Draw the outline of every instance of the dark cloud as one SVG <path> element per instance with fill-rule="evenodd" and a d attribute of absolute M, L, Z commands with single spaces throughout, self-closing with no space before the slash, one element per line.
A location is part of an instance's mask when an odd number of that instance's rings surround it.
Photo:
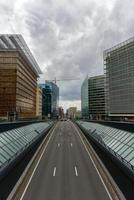
<path fill-rule="evenodd" d="M 118 43 L 133 36 L 134 26 L 134 12 L 133 14 L 134 6 L 134 2 L 127 0 L 122 1 L 120 0 L 84 0 L 86 1 L 78 0 L 38 0 L 39 1 L 31 0 L 28 1 L 24 0 L 20 0 L 16 1 L 14 0 L 12 5 L 4 1 L 0 1 L 0 14 L 2 30 L 9 31 L 10 28 L 5 28 L 2 20 L 7 21 L 6 14 L 8 11 L 8 15 L 12 16 L 12 24 L 17 32 L 21 32 L 28 43 L 41 67 L 45 74 L 42 76 L 41 81 L 45 79 L 52 79 L 56 77 L 59 79 L 74 77 L 82 79 L 78 81 L 59 82 L 61 101 L 76 101 L 80 100 L 80 89 L 82 81 L 87 74 L 91 76 L 103 73 L 103 50 L 109 48 Z"/>

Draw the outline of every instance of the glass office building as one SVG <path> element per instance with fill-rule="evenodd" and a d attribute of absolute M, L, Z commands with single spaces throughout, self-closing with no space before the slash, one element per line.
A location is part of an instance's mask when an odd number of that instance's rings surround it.
<path fill-rule="evenodd" d="M 108 115 L 112 118 L 134 118 L 134 38 L 132 38 L 111 48 L 105 51 L 104 52 L 104 61 L 106 76 L 106 99 L 107 105 L 106 103 L 106 108 Z"/>
<path fill-rule="evenodd" d="M 96 120 L 100 120 L 105 118 L 105 75 L 100 75 L 98 76 L 90 77 L 88 80 L 88 91 L 89 107 L 89 113 L 90 119 Z"/>
<path fill-rule="evenodd" d="M 58 115 L 59 101 L 59 89 L 57 85 L 55 83 L 51 82 L 47 82 L 47 84 L 49 84 L 51 86 L 52 90 L 52 113 L 53 117 L 57 117 Z"/>
<path fill-rule="evenodd" d="M 49 117 L 47 116 L 51 115 L 52 110 L 51 109 L 51 100 L 52 92 L 50 86 L 46 84 L 40 84 L 40 85 L 42 89 L 42 114 L 43 118 L 45 116 Z"/>
<path fill-rule="evenodd" d="M 88 119 L 89 117 L 89 106 L 88 91 L 88 77 L 86 77 L 82 84 L 81 89 L 81 104 L 82 118 Z"/>
<path fill-rule="evenodd" d="M 0 35 L 0 117 L 6 118 L 8 116 L 12 117 L 15 119 L 16 117 L 23 118 L 32 118 L 36 117 L 36 96 L 37 78 L 41 72 L 41 71 L 37 63 L 31 53 L 29 49 L 22 36 L 17 34 L 11 34 L 7 35 Z"/>
<path fill-rule="evenodd" d="M 42 88 L 42 114 L 43 116 L 52 117 L 58 117 L 58 113 L 59 101 L 59 89 L 57 85 L 52 82 L 46 81 L 46 83 L 44 84 L 40 84 L 40 85 Z"/>
<path fill-rule="evenodd" d="M 93 120 L 97 120 L 101 119 L 105 117 L 105 77 L 104 75 L 100 75 L 98 76 L 90 77 L 86 77 L 86 78 L 83 83 L 81 89 L 81 103 L 82 113 L 82 117 L 85 118 Z"/>

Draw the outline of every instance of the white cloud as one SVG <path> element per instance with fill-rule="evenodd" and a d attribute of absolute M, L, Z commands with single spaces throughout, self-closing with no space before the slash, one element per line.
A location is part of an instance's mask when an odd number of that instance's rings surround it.
<path fill-rule="evenodd" d="M 61 101 L 60 104 L 64 109 L 65 113 L 66 111 L 69 107 L 77 107 L 77 110 L 81 110 L 81 101 L 79 100 L 75 101 Z"/>
<path fill-rule="evenodd" d="M 0 0 L 0 23 L 1 33 L 5 33 L 14 32 L 21 33 L 28 44 L 39 64 L 42 70 L 46 74 L 42 75 L 41 82 L 45 79 L 52 79 L 56 76 L 58 79 L 74 77 L 80 77 L 81 81 L 59 82 L 60 92 L 61 102 L 70 106 L 70 102 L 76 102 L 79 106 L 80 98 L 80 88 L 82 81 L 87 74 L 92 75 L 103 73 L 103 50 L 112 46 L 132 36 L 133 36 L 134 26 L 134 2 L 127 0 L 122 1 L 120 0 L 69 0 L 24 0 Z"/>

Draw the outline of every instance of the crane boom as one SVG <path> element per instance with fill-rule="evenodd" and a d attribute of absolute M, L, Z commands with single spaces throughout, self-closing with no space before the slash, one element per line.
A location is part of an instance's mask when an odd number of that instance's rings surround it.
<path fill-rule="evenodd" d="M 60 79 L 56 79 L 56 78 L 52 80 L 45 80 L 51 82 L 55 82 L 56 85 L 57 81 L 59 82 L 60 81 L 69 81 L 80 80 L 80 78 L 70 78 Z"/>

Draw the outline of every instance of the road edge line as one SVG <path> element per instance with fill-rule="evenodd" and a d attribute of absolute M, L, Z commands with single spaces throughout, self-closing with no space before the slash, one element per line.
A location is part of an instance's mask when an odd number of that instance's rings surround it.
<path fill-rule="evenodd" d="M 23 183 L 30 169 L 34 163 L 37 158 L 37 157 L 39 154 L 45 142 L 46 142 L 45 149 L 44 147 L 43 153 L 44 153 L 49 143 L 51 138 L 52 138 L 54 131 L 56 128 L 58 123 L 54 124 L 54 126 L 52 128 L 51 127 L 47 135 L 43 140 L 37 150 L 34 154 L 32 158 L 29 163 L 25 169 L 17 182 L 7 198 L 7 200 L 12 200 L 16 198 L 16 194 L 19 189 Z M 35 169 L 32 173 L 31 176 L 33 176 L 37 168 L 40 161 L 39 160 L 39 159 L 42 160 L 39 158 L 43 156 L 42 152 L 40 156 L 38 159 L 37 163 L 34 168 Z M 32 178 L 30 176 L 30 182 L 28 181 L 30 183 Z M 22 199 L 21 197 L 20 200 Z"/>
<path fill-rule="evenodd" d="M 82 143 L 83 143 L 84 147 L 88 154 L 98 174 L 102 183 L 103 184 L 108 195 L 111 200 L 113 200 L 114 199 L 111 195 L 107 186 L 105 183 L 104 179 L 101 174 L 95 163 L 95 162 L 90 154 L 90 153 L 86 145 L 88 143 L 88 145 L 95 157 L 96 161 L 97 162 L 99 163 L 104 174 L 105 171 L 105 174 L 108 180 L 113 187 L 112 186 L 112 190 L 116 193 L 116 197 L 115 199 L 118 200 L 116 199 L 121 200 L 126 200 L 126 199 L 121 191 L 115 182 L 106 168 L 100 159 L 91 145 L 87 139 L 84 134 L 78 126 L 72 122 L 72 124 L 77 132 L 79 136 Z M 115 187 L 118 187 L 118 189 L 120 193 L 121 194 L 117 194 L 117 190 L 115 190 Z M 80 132 L 82 133 L 82 135 L 81 137 Z M 86 142 L 86 144 L 84 141 L 85 140 Z M 120 195 L 121 197 L 118 196 Z M 83 136 L 83 138 L 82 138 L 82 136 Z"/>

